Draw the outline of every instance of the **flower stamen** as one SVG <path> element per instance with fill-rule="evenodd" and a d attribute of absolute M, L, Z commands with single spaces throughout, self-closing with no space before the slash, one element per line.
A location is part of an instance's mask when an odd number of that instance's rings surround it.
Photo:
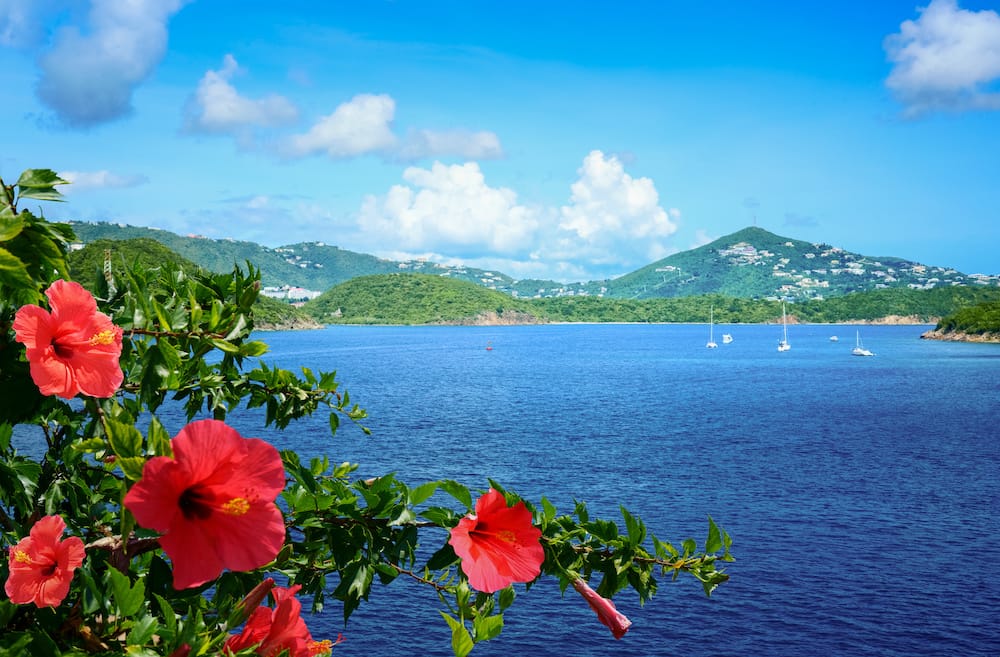
<path fill-rule="evenodd" d="M 116 340 L 116 334 L 114 330 L 110 329 L 106 329 L 93 335 L 89 341 L 91 346 L 106 345 L 114 343 Z"/>
<path fill-rule="evenodd" d="M 250 503 L 246 498 L 240 497 L 236 497 L 224 503 L 221 508 L 224 513 L 234 516 L 241 516 L 247 513 L 250 508 Z"/>

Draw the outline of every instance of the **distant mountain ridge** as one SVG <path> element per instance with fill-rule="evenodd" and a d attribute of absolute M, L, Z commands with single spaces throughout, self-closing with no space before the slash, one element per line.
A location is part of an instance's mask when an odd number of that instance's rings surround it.
<path fill-rule="evenodd" d="M 780 236 L 758 227 L 745 228 L 705 245 L 667 257 L 613 280 L 568 283 L 540 280 L 517 280 L 500 272 L 467 267 L 443 265 L 422 260 L 394 261 L 346 250 L 320 242 L 299 243 L 273 248 L 234 239 L 212 239 L 195 235 L 182 236 L 164 230 L 108 223 L 70 222 L 82 244 L 104 239 L 152 238 L 200 266 L 213 271 L 228 271 L 234 265 L 249 261 L 261 269 L 263 285 L 299 287 L 320 292 L 357 277 L 390 273 L 417 273 L 430 274 L 466 281 L 519 298 L 582 296 L 641 299 L 719 294 L 735 297 L 801 300 L 828 298 L 856 292 L 889 288 L 927 289 L 957 285 L 980 286 L 1000 286 L 1000 275 L 966 275 L 953 269 L 925 265 L 896 257 L 876 257 L 860 255 L 823 243 L 813 243 Z"/>

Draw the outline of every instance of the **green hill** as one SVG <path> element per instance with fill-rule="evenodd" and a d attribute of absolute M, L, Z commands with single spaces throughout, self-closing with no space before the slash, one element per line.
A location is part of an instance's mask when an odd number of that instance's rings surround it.
<path fill-rule="evenodd" d="M 967 275 L 951 269 L 921 264 L 900 258 L 866 256 L 821 243 L 812 243 L 776 235 L 758 227 L 748 227 L 703 246 L 672 255 L 613 280 L 567 283 L 542 280 L 516 280 L 503 273 L 461 266 L 448 266 L 422 260 L 391 261 L 317 242 L 299 243 L 271 249 L 251 242 L 178 235 L 166 231 L 115 224 L 72 223 L 82 244 L 99 239 L 149 238 L 158 241 L 189 260 L 211 271 L 226 272 L 249 261 L 262 271 L 262 285 L 300 287 L 321 292 L 346 281 L 363 276 L 393 273 L 424 274 L 465 281 L 521 299 L 598 297 L 628 299 L 674 298 L 717 294 L 735 298 L 803 301 L 833 298 L 860 292 L 888 289 L 919 291 L 955 287 L 998 289 L 1000 276 Z"/>
<path fill-rule="evenodd" d="M 678 297 L 714 293 L 736 297 L 799 300 L 834 297 L 857 292 L 891 288 L 928 289 L 957 285 L 981 285 L 986 282 L 997 286 L 997 277 L 981 278 L 966 275 L 951 269 L 924 265 L 897 257 L 864 256 L 822 243 L 812 243 L 776 235 L 758 227 L 749 227 L 703 246 L 672 255 L 607 283 L 607 296 L 633 298 Z"/>
<path fill-rule="evenodd" d="M 386 324 L 469 323 L 487 322 L 526 323 L 537 321 L 530 303 L 514 299 L 508 295 L 481 287 L 469 282 L 423 274 L 384 274 L 356 278 L 335 287 L 303 306 L 303 310 L 318 321 L 325 323 Z"/>
<path fill-rule="evenodd" d="M 1000 299 L 976 304 L 963 308 L 941 319 L 933 331 L 927 333 L 921 337 L 950 340 L 981 341 L 1000 342 Z"/>
<path fill-rule="evenodd" d="M 229 239 L 214 239 L 193 235 L 183 236 L 164 230 L 111 223 L 70 222 L 81 244 L 87 244 L 101 239 L 120 240 L 145 238 L 154 240 L 209 271 L 226 272 L 249 261 L 261 270 L 263 286 L 288 286 L 323 291 L 348 280 L 362 276 L 392 273 L 423 273 L 450 277 L 513 295 L 530 296 L 543 293 L 553 295 L 572 290 L 583 290 L 584 284 L 563 284 L 552 281 L 517 281 L 499 272 L 461 266 L 448 266 L 422 260 L 394 261 L 347 250 L 321 242 L 305 242 L 270 248 L 252 242 Z"/>

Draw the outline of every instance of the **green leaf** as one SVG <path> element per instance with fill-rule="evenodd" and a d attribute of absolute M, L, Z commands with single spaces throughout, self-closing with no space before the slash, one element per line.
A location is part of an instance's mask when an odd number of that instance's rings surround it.
<path fill-rule="evenodd" d="M 486 616 L 479 615 L 474 618 L 473 625 L 476 643 L 492 639 L 500 635 L 503 627 L 503 616 L 499 613 L 498 615 Z"/>
<path fill-rule="evenodd" d="M 13 215 L 9 208 L 0 211 L 0 242 L 11 240 L 20 233 L 24 226 L 24 221 L 20 215 Z"/>
<path fill-rule="evenodd" d="M 438 611 L 450 626 L 452 634 L 452 647 L 455 657 L 465 657 L 470 653 L 474 646 L 473 641 L 468 631 L 461 622 L 442 611 Z"/>
<path fill-rule="evenodd" d="M 147 440 L 149 448 L 152 454 L 162 456 L 172 456 L 171 439 L 169 434 L 155 415 L 151 420 L 147 434 Z"/>
<path fill-rule="evenodd" d="M 631 547 L 635 547 L 639 545 L 645 540 L 646 532 L 646 528 L 642 522 L 627 511 L 624 507 L 620 507 L 625 522 L 629 540 L 628 542 Z"/>
<path fill-rule="evenodd" d="M 34 284 L 24 263 L 18 258 L 5 249 L 0 248 L 0 285 L 7 285 L 13 287 L 33 288 Z"/>
<path fill-rule="evenodd" d="M 719 527 L 714 522 L 710 515 L 708 518 L 709 526 L 708 538 L 706 539 L 705 548 L 705 552 L 710 554 L 722 549 L 723 543 Z"/>
<path fill-rule="evenodd" d="M 466 508 L 472 509 L 472 498 L 469 489 L 463 485 L 453 480 L 443 480 L 439 482 L 440 487 L 460 502 L 464 504 Z"/>
<path fill-rule="evenodd" d="M 217 339 L 211 339 L 210 341 L 215 347 L 224 352 L 235 355 L 239 353 L 239 347 L 225 340 Z"/>
<path fill-rule="evenodd" d="M 145 586 L 141 579 L 136 582 L 134 586 L 130 583 L 128 576 L 111 567 L 108 571 L 113 598 L 121 616 L 131 616 L 138 612 L 143 603 L 145 592 Z"/>
<path fill-rule="evenodd" d="M 437 489 L 439 484 L 438 482 L 434 481 L 420 485 L 414 488 L 409 491 L 408 502 L 411 506 L 415 506 L 429 499 Z"/>
<path fill-rule="evenodd" d="M 515 600 L 516 592 L 512 585 L 502 589 L 499 593 L 499 607 L 501 611 L 505 610 L 511 606 Z"/>
<path fill-rule="evenodd" d="M 55 189 L 55 185 L 68 184 L 66 180 L 60 178 L 54 171 L 47 169 L 27 169 L 21 175 L 16 184 L 20 198 L 32 198 L 41 200 L 62 201 L 62 194 Z"/>
<path fill-rule="evenodd" d="M 159 623 L 153 615 L 146 614 L 139 619 L 133 626 L 127 637 L 126 642 L 130 647 L 143 645 L 152 639 L 159 629 Z M 129 650 L 130 655 L 137 654 Z"/>

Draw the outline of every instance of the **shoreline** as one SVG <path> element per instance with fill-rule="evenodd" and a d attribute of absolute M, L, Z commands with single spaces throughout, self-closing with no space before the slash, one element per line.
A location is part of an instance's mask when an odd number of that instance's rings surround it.
<path fill-rule="evenodd" d="M 963 332 L 941 331 L 935 329 L 926 332 L 921 335 L 921 339 L 944 341 L 973 343 L 994 344 L 1000 344 L 1000 333 L 971 334 Z"/>

